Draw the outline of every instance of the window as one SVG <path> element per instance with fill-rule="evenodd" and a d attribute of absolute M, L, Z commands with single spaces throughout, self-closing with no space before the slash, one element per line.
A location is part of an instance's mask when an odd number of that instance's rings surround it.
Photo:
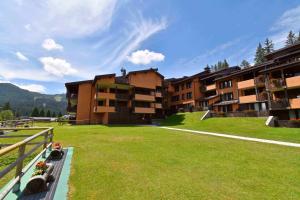
<path fill-rule="evenodd" d="M 184 90 L 184 84 L 181 85 L 181 90 Z"/>
<path fill-rule="evenodd" d="M 185 94 L 182 94 L 182 95 L 181 99 L 184 100 L 185 100 Z"/>
<path fill-rule="evenodd" d="M 187 90 L 189 88 L 191 88 L 192 83 L 191 82 L 187 82 L 186 85 Z"/>
<path fill-rule="evenodd" d="M 192 92 L 188 92 L 186 95 L 187 99 L 192 99 Z"/>
<path fill-rule="evenodd" d="M 233 100 L 233 93 L 224 93 L 226 94 L 222 94 L 221 97 L 221 101 L 228 101 Z"/>
<path fill-rule="evenodd" d="M 98 106 L 104 106 L 105 105 L 105 101 L 103 99 L 102 101 L 98 101 Z"/>
<path fill-rule="evenodd" d="M 175 87 L 175 92 L 178 92 L 179 90 L 179 86 L 177 84 Z"/>
<path fill-rule="evenodd" d="M 109 100 L 109 105 L 110 107 L 114 107 L 115 105 L 115 101 L 113 100 Z"/>
<path fill-rule="evenodd" d="M 172 102 L 180 101 L 179 100 L 179 95 L 175 95 L 177 96 L 172 96 L 172 100 L 171 98 Z"/>
<path fill-rule="evenodd" d="M 221 89 L 228 88 L 232 87 L 232 81 L 230 80 L 226 81 L 223 81 L 219 83 L 220 90 Z"/>

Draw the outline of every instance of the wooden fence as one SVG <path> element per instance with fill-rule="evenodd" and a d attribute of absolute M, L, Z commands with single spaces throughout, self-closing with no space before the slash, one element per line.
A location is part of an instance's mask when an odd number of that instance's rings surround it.
<path fill-rule="evenodd" d="M 42 130 L 34 135 L 1 135 L 0 138 L 5 138 L 28 137 L 23 140 L 14 144 L 6 144 L 6 148 L 0 149 L 0 158 L 15 150 L 18 150 L 18 155 L 16 158 L 16 160 L 0 171 L 0 179 L 3 177 L 15 168 L 16 168 L 15 177 L 11 183 L 5 189 L 0 195 L 0 200 L 4 199 L 10 191 L 17 192 L 20 190 L 20 182 L 23 175 L 27 172 L 30 167 L 23 168 L 23 164 L 24 160 L 35 152 L 41 147 L 44 149 L 39 153 L 37 157 L 41 156 L 46 157 L 46 149 L 51 149 L 53 138 L 53 128 L 43 127 L 34 127 L 30 128 L 0 128 L 0 131 L 13 131 Z M 39 142 L 31 142 L 39 137 L 43 137 L 43 140 Z M 29 151 L 25 152 L 26 146 L 33 146 Z"/>

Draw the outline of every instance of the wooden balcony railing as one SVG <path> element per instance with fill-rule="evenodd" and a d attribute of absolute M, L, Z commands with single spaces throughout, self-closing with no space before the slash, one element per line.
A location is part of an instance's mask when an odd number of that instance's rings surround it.
<path fill-rule="evenodd" d="M 153 108 L 138 107 L 135 107 L 134 110 L 135 113 L 140 113 L 151 114 L 155 113 L 155 109 Z"/>
<path fill-rule="evenodd" d="M 286 78 L 286 84 L 287 88 L 296 88 L 300 87 L 300 76 L 293 76 L 295 77 Z"/>
<path fill-rule="evenodd" d="M 139 94 L 135 94 L 135 100 L 146 101 L 151 101 L 149 102 L 154 101 L 155 101 L 155 96 L 153 95 L 149 95 Z"/>
<path fill-rule="evenodd" d="M 115 112 L 115 107 L 107 106 L 98 106 L 94 107 L 94 112 L 99 113 L 114 112 Z"/>
<path fill-rule="evenodd" d="M 272 99 L 271 104 L 270 106 L 272 110 L 276 110 L 287 109 L 289 106 L 289 101 L 285 99 L 279 99 L 277 100 L 273 100 Z"/>
<path fill-rule="evenodd" d="M 255 86 L 254 79 L 249 79 L 251 80 L 247 80 L 238 82 L 238 89 L 243 89 L 254 88 Z"/>
<path fill-rule="evenodd" d="M 300 98 L 294 98 L 289 100 L 290 106 L 290 108 L 295 109 L 299 109 L 300 107 Z"/>
<path fill-rule="evenodd" d="M 212 85 L 207 85 L 206 87 L 206 91 L 215 90 L 216 90 L 216 84 L 210 84 Z"/>
<path fill-rule="evenodd" d="M 98 92 L 96 95 L 96 98 L 99 99 L 115 99 L 116 97 L 115 93 L 102 92 Z"/>
<path fill-rule="evenodd" d="M 286 85 L 284 80 L 282 79 L 270 79 L 270 83 L 269 88 L 271 90 L 282 90 Z"/>
<path fill-rule="evenodd" d="M 257 101 L 256 95 L 248 95 L 246 96 L 240 96 L 239 99 L 239 103 L 253 103 Z"/>
<path fill-rule="evenodd" d="M 38 151 L 41 146 L 43 147 L 42 151 L 35 157 L 37 158 L 41 156 L 45 158 L 46 154 L 46 150 L 51 148 L 53 137 L 53 127 L 48 128 L 42 127 L 34 128 L 0 128 L 1 131 L 6 131 L 21 130 L 25 131 L 30 130 L 28 131 L 37 130 L 43 130 L 37 134 L 31 135 L 27 135 L 23 134 L 17 135 L 1 135 L 0 138 L 23 137 L 28 137 L 22 141 L 18 142 L 14 144 L 1 144 L 4 148 L 0 150 L 0 157 L 4 156 L 15 150 L 18 150 L 18 155 L 14 161 L 0 171 L 0 179 L 6 175 L 16 167 L 15 177 L 0 194 L 0 199 L 4 199 L 11 190 L 16 193 L 20 191 L 20 185 L 21 179 L 26 172 L 30 169 L 30 165 L 23 169 L 24 160 L 34 153 L 34 152 Z M 37 142 L 32 141 L 40 137 L 44 140 Z M 25 151 L 26 147 L 34 145 L 29 151 Z M 32 166 L 35 162 L 30 162 Z"/>

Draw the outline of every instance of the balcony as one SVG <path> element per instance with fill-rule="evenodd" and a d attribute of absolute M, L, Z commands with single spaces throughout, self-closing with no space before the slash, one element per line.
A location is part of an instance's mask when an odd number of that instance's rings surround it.
<path fill-rule="evenodd" d="M 300 87 L 300 76 L 296 76 L 294 77 L 286 78 L 286 84 L 287 88 L 296 88 Z"/>
<path fill-rule="evenodd" d="M 139 113 L 154 114 L 155 113 L 155 109 L 153 108 L 138 107 L 135 107 L 134 109 L 134 113 Z"/>
<path fill-rule="evenodd" d="M 258 96 L 258 101 L 267 101 L 268 99 L 268 95 L 266 91 L 259 93 Z"/>
<path fill-rule="evenodd" d="M 158 109 L 162 109 L 162 104 L 160 103 L 155 103 L 155 108 Z"/>
<path fill-rule="evenodd" d="M 262 75 L 260 75 L 255 78 L 255 83 L 257 87 L 260 87 L 265 86 L 265 77 Z"/>
<path fill-rule="evenodd" d="M 157 97 L 161 98 L 162 97 L 162 93 L 160 92 L 156 92 L 155 95 L 155 97 Z"/>
<path fill-rule="evenodd" d="M 121 100 L 126 100 L 126 102 L 129 98 L 129 94 L 116 93 L 115 95 L 116 99 Z"/>
<path fill-rule="evenodd" d="M 270 108 L 273 110 L 280 110 L 287 109 L 288 106 L 289 108 L 289 102 L 285 99 L 279 99 L 277 100 L 272 100 L 271 103 Z"/>
<path fill-rule="evenodd" d="M 243 104 L 244 103 L 252 103 L 256 102 L 256 95 L 248 95 L 246 96 L 240 96 L 239 99 L 239 103 Z"/>
<path fill-rule="evenodd" d="M 116 112 L 126 113 L 129 113 L 130 112 L 130 108 L 123 106 L 116 106 L 116 110 L 115 108 Z"/>
<path fill-rule="evenodd" d="M 254 79 L 249 79 L 251 80 L 247 80 L 238 82 L 238 89 L 245 89 L 254 88 L 255 86 Z"/>
<path fill-rule="evenodd" d="M 270 82 L 269 89 L 273 91 L 278 91 L 282 90 L 286 87 L 285 82 L 283 79 L 270 79 Z"/>
<path fill-rule="evenodd" d="M 134 100 L 143 101 L 149 101 L 150 102 L 155 101 L 155 96 L 153 95 L 149 95 L 139 94 L 135 94 L 134 98 L 136 99 Z"/>
<path fill-rule="evenodd" d="M 96 96 L 97 99 L 115 99 L 116 97 L 115 93 L 108 93 L 102 92 L 98 92 Z"/>
<path fill-rule="evenodd" d="M 291 110 L 292 109 L 300 109 L 300 98 L 293 98 L 295 99 L 290 99 L 289 101 Z"/>
<path fill-rule="evenodd" d="M 94 112 L 99 113 L 114 112 L 115 112 L 115 107 L 103 106 L 97 106 L 94 108 Z"/>
<path fill-rule="evenodd" d="M 206 87 L 206 91 L 215 90 L 216 90 L 216 84 L 211 84 L 213 85 L 207 85 Z"/>

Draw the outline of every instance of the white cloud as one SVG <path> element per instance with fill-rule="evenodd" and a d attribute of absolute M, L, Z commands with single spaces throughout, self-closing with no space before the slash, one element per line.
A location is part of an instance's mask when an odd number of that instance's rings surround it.
<path fill-rule="evenodd" d="M 18 59 L 24 61 L 28 61 L 29 59 L 24 55 L 20 52 L 17 52 L 15 53 Z"/>
<path fill-rule="evenodd" d="M 134 64 L 140 64 L 144 65 L 149 64 L 152 62 L 159 62 L 164 60 L 165 56 L 163 54 L 150 51 L 146 49 L 147 50 L 139 50 L 134 52 L 129 56 L 127 57 L 128 61 L 129 61 Z"/>
<path fill-rule="evenodd" d="M 36 84 L 14 84 L 17 86 L 23 89 L 28 90 L 34 92 L 44 93 L 46 92 L 46 88 L 42 85 Z"/>
<path fill-rule="evenodd" d="M 63 46 L 55 42 L 56 41 L 50 38 L 47 39 L 45 39 L 42 44 L 42 47 L 47 50 L 49 51 L 54 50 L 61 50 L 61 51 L 63 50 Z"/>
<path fill-rule="evenodd" d="M 271 32 L 272 30 L 274 33 L 270 38 L 274 43 L 277 49 L 278 48 L 283 47 L 285 43 L 286 38 L 289 31 L 291 30 L 298 33 L 299 30 L 300 32 L 300 22 L 299 24 L 300 18 L 300 6 L 299 6 L 292 9 L 285 11 L 281 16 L 274 24 L 271 28 Z"/>
<path fill-rule="evenodd" d="M 45 71 L 51 74 L 59 77 L 63 77 L 65 75 L 69 75 L 76 74 L 77 72 L 77 70 L 73 68 L 72 67 L 70 63 L 63 59 L 50 57 L 42 57 L 39 59 L 42 64 L 43 62 L 43 67 Z"/>
<path fill-rule="evenodd" d="M 119 66 L 122 62 L 126 60 L 128 55 L 133 51 L 137 49 L 142 43 L 143 42 L 155 34 L 167 28 L 167 21 L 164 17 L 158 20 L 149 19 L 145 19 L 140 15 L 134 22 L 130 24 L 129 28 L 130 32 L 126 32 L 128 33 L 122 37 L 120 37 L 120 42 L 118 41 L 112 51 L 109 51 L 107 58 L 100 64 L 103 66 L 111 65 L 112 66 Z"/>

